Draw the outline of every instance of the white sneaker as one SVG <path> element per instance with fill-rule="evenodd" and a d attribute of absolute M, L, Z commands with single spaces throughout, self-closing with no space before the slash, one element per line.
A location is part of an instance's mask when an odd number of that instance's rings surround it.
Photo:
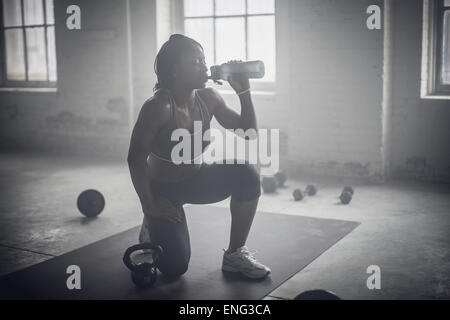
<path fill-rule="evenodd" d="M 238 272 L 249 278 L 254 279 L 258 279 L 263 278 L 268 275 L 272 271 L 268 267 L 262 264 L 256 260 L 252 255 L 258 251 L 254 250 L 249 252 L 248 247 L 244 246 L 231 253 L 224 250 L 222 269 L 223 271 L 232 272 Z"/>

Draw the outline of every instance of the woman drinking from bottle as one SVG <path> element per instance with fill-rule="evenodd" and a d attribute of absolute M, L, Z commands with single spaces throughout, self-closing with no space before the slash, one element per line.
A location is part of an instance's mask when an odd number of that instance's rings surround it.
<path fill-rule="evenodd" d="M 253 221 L 261 191 L 259 174 L 255 167 L 247 162 L 240 164 L 217 163 L 207 164 L 200 161 L 178 164 L 171 160 L 172 149 L 177 142 L 171 141 L 171 135 L 174 130 L 182 128 L 188 130 L 193 140 L 196 135 L 201 135 L 210 128 L 211 119 L 215 117 L 220 125 L 227 129 L 258 129 L 248 78 L 244 77 L 230 77 L 228 81 L 239 97 L 241 108 L 240 115 L 229 108 L 217 90 L 205 86 L 208 78 L 203 49 L 197 41 L 182 35 L 174 34 L 160 49 L 155 60 L 155 71 L 158 79 L 154 89 L 154 95 L 143 104 L 132 133 L 129 150 L 128 161 L 132 181 L 140 200 L 144 215 L 140 236 L 140 242 L 150 242 L 161 246 L 164 250 L 158 268 L 164 275 L 179 276 L 187 271 L 191 253 L 188 229 L 183 205 L 188 203 L 195 204 L 206 204 L 218 202 L 230 197 L 231 229 L 228 247 L 223 254 L 222 270 L 228 272 L 238 272 L 249 278 L 256 279 L 262 278 L 270 274 L 270 269 L 255 259 L 254 252 L 248 249 L 245 244 Z M 194 154 L 194 158 L 200 157 L 209 143 L 204 141 L 199 154 Z M 194 132 L 194 121 L 201 121 L 201 130 Z"/>

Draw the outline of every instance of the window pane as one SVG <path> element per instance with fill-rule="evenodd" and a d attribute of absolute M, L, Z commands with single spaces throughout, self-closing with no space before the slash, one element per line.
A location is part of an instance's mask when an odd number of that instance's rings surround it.
<path fill-rule="evenodd" d="M 184 16 L 212 16 L 213 14 L 213 1 L 215 0 L 184 0 Z"/>
<path fill-rule="evenodd" d="M 213 18 L 206 18 L 202 19 L 185 19 L 185 35 L 190 37 L 194 39 L 200 43 L 204 49 L 205 59 L 208 66 L 214 64 L 213 57 L 214 57 L 213 36 Z"/>
<path fill-rule="evenodd" d="M 26 31 L 27 48 L 28 68 L 28 77 L 30 81 L 38 81 L 47 79 L 45 48 L 45 41 L 44 28 L 38 27 L 40 28 L 27 28 Z"/>
<path fill-rule="evenodd" d="M 21 9 L 21 2 L 18 0 L 3 0 L 3 10 L 4 26 L 17 26 L 22 24 Z"/>
<path fill-rule="evenodd" d="M 444 6 L 445 4 L 446 8 L 448 5 L 450 8 L 450 0 L 445 0 Z"/>
<path fill-rule="evenodd" d="M 267 13 L 274 13 L 275 9 L 274 4 L 274 0 L 247 0 L 248 6 L 248 14 Z"/>
<path fill-rule="evenodd" d="M 46 14 L 47 24 L 54 24 L 54 13 L 53 0 L 46 0 Z"/>
<path fill-rule="evenodd" d="M 263 80 L 268 81 L 275 81 L 275 16 L 261 16 L 257 17 L 248 17 L 248 60 L 262 60 L 265 65 L 265 75 Z"/>
<path fill-rule="evenodd" d="M 49 81 L 56 81 L 57 79 L 56 57 L 55 40 L 55 38 L 54 27 L 48 27 L 47 30 L 47 38 L 48 52 L 49 74 Z"/>
<path fill-rule="evenodd" d="M 23 37 L 23 33 L 21 29 L 12 29 L 8 30 L 5 30 L 6 61 L 7 80 L 25 80 L 25 65 L 24 60 Z"/>
<path fill-rule="evenodd" d="M 23 0 L 24 6 L 24 15 L 25 25 L 44 24 L 43 13 L 42 0 Z"/>
<path fill-rule="evenodd" d="M 443 53 L 442 66 L 442 80 L 444 84 L 450 84 L 450 11 L 446 11 L 444 17 L 443 40 L 443 50 L 442 55 Z"/>
<path fill-rule="evenodd" d="M 216 0 L 216 15 L 224 15 L 241 14 L 245 14 L 245 0 Z"/>
<path fill-rule="evenodd" d="M 245 22 L 244 18 L 218 18 L 216 21 L 216 63 L 219 64 L 224 63 L 230 60 L 246 60 L 245 51 Z"/>

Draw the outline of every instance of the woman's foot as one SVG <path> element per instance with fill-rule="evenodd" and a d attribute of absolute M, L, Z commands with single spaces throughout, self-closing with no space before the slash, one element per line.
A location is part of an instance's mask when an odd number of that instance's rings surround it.
<path fill-rule="evenodd" d="M 249 251 L 247 247 L 245 246 L 239 248 L 232 252 L 225 251 L 223 257 L 222 271 L 231 272 L 238 272 L 249 278 L 254 279 L 260 279 L 265 277 L 272 271 L 268 267 L 257 261 L 252 255 L 257 251 Z"/>

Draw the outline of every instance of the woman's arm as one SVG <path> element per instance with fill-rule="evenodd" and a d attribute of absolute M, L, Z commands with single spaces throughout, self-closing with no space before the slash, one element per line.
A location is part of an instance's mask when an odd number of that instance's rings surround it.
<path fill-rule="evenodd" d="M 150 100 L 143 105 L 140 112 L 132 133 L 127 160 L 132 181 L 141 203 L 144 214 L 156 218 L 161 218 L 166 219 L 172 222 L 176 222 L 180 221 L 180 215 L 176 208 L 166 199 L 153 195 L 150 188 L 150 179 L 148 172 L 147 158 L 150 152 L 151 146 L 155 138 L 157 133 L 166 121 L 168 116 L 164 110 L 164 106 L 160 104 L 155 100 Z"/>
<path fill-rule="evenodd" d="M 257 130 L 257 121 L 253 103 L 251 97 L 250 90 L 245 90 L 250 89 L 249 80 L 245 78 L 241 79 L 229 79 L 230 84 L 236 92 L 238 94 L 242 92 L 239 96 L 241 107 L 241 113 L 240 115 L 232 109 L 228 107 L 226 103 L 218 91 L 213 88 L 208 88 L 208 94 L 213 105 L 213 114 L 219 123 L 225 128 L 231 130 L 241 129 L 245 131 L 252 129 Z M 250 139 L 255 138 L 254 136 L 249 136 Z"/>
<path fill-rule="evenodd" d="M 133 129 L 131 137 L 129 150 L 127 159 L 132 182 L 140 200 L 145 215 L 150 214 L 154 200 L 150 189 L 147 171 L 147 158 L 150 152 L 150 148 L 159 129 L 161 121 L 160 116 L 158 116 L 158 106 L 155 100 L 151 100 L 143 105 L 140 112 L 136 123 Z"/>

